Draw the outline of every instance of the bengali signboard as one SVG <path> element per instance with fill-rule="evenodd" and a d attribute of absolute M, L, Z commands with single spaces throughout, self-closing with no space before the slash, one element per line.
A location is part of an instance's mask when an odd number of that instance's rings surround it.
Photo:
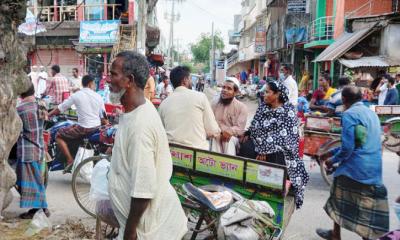
<path fill-rule="evenodd" d="M 266 20 L 263 18 L 259 18 L 257 21 L 255 28 L 255 43 L 254 47 L 255 47 L 254 51 L 257 53 L 261 53 L 261 54 L 266 52 L 266 29 L 264 20 Z"/>
<path fill-rule="evenodd" d="M 288 0 L 288 4 L 287 7 L 288 13 L 306 13 L 307 4 L 307 0 Z"/>
<path fill-rule="evenodd" d="M 247 163 L 246 178 L 246 182 L 260 185 L 275 189 L 282 190 L 284 189 L 284 185 L 285 172 L 283 168 L 278 168 L 259 164 L 250 162 Z"/>
<path fill-rule="evenodd" d="M 307 117 L 306 120 L 306 129 L 310 129 L 326 131 L 330 131 L 331 129 L 331 122 L 330 124 L 329 118 L 315 117 Z"/>
<path fill-rule="evenodd" d="M 80 21 L 80 28 L 79 43 L 93 43 L 112 44 L 116 42 L 118 33 L 119 24 L 119 20 L 101 20 L 97 21 Z"/>
<path fill-rule="evenodd" d="M 231 158 L 224 157 L 216 154 L 201 152 L 200 151 L 196 153 L 196 171 L 207 173 L 224 177 L 228 178 L 243 181 L 244 165 L 244 160 L 240 160 Z"/>
<path fill-rule="evenodd" d="M 171 145 L 170 150 L 171 154 L 173 163 L 173 165 L 193 170 L 194 166 L 193 167 L 194 159 L 194 150 L 184 149 L 186 148 L 172 147 Z"/>

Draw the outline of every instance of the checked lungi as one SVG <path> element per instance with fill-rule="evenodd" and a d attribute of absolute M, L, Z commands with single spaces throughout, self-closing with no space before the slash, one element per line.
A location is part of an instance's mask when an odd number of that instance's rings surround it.
<path fill-rule="evenodd" d="M 19 192 L 21 196 L 20 201 L 20 208 L 47 208 L 46 194 L 43 175 L 41 166 L 41 162 L 37 161 L 28 162 L 18 161 L 17 166 L 17 184 Z"/>
<path fill-rule="evenodd" d="M 348 230 L 356 233 L 362 237 L 368 239 L 376 239 L 389 231 L 389 212 L 387 196 L 387 191 L 384 185 L 369 185 L 363 184 L 345 176 L 340 176 L 335 178 L 330 191 L 330 196 L 324 208 L 326 212 L 332 219 L 336 223 Z"/>
<path fill-rule="evenodd" d="M 16 171 L 17 175 L 17 185 L 21 196 L 20 203 L 20 208 L 47 208 L 46 196 L 44 183 L 43 172 L 41 166 L 44 156 L 43 125 L 43 121 L 39 116 L 39 112 L 38 105 L 33 97 L 28 97 L 22 101 L 22 102 L 17 108 L 18 113 L 23 123 L 23 127 L 17 143 L 17 167 Z"/>

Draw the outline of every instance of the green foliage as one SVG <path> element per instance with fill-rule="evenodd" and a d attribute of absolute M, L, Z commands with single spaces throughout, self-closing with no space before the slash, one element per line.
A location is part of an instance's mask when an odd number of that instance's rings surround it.
<path fill-rule="evenodd" d="M 207 67 L 210 57 L 210 51 L 212 48 L 212 37 L 210 33 L 202 33 L 198 41 L 190 46 L 192 54 L 193 54 L 194 60 L 197 63 L 204 63 Z M 216 32 L 215 36 L 215 49 L 218 50 L 223 50 L 224 48 L 224 44 L 223 39 L 220 32 Z"/>

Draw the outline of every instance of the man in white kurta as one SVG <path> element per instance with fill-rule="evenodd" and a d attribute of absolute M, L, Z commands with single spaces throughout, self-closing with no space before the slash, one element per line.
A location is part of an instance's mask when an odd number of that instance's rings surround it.
<path fill-rule="evenodd" d="M 146 103 L 138 107 L 131 112 L 124 114 L 120 117 L 118 129 L 116 134 L 111 163 L 111 169 L 109 175 L 109 192 L 113 209 L 120 225 L 120 240 L 122 237 L 130 209 L 131 198 L 142 198 L 151 199 L 151 202 L 141 217 L 137 230 L 138 239 L 159 240 L 169 240 L 182 239 L 187 230 L 187 219 L 181 206 L 177 194 L 169 182 L 172 172 L 172 162 L 166 134 L 156 109 L 147 99 Z"/>

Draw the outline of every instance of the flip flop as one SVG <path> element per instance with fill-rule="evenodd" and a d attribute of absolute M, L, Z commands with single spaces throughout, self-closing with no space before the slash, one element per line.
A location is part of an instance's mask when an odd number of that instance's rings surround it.
<path fill-rule="evenodd" d="M 39 209 L 30 209 L 30 210 L 26 212 L 19 215 L 19 218 L 24 219 L 32 219 L 35 214 Z"/>
<path fill-rule="evenodd" d="M 64 168 L 63 173 L 64 174 L 73 172 L 72 171 L 73 163 L 69 164 Z"/>
<path fill-rule="evenodd" d="M 320 237 L 324 239 L 330 240 L 332 239 L 333 231 L 334 230 L 330 230 L 322 229 L 318 228 L 317 230 L 316 228 L 316 234 Z"/>

